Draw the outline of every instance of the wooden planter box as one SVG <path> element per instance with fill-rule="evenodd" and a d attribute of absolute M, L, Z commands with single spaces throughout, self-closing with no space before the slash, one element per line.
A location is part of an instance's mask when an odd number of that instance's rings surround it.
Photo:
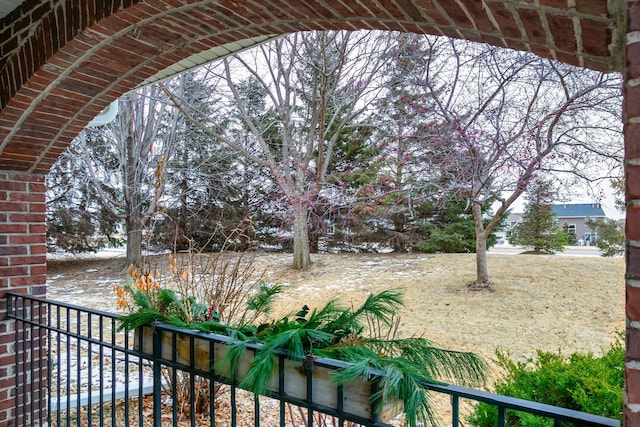
<path fill-rule="evenodd" d="M 228 343 L 234 342 L 230 337 L 214 334 L 207 334 L 216 340 L 213 344 L 213 355 L 210 354 L 210 341 L 188 334 L 175 333 L 176 348 L 174 356 L 172 332 L 156 329 L 156 332 L 161 334 L 161 357 L 165 360 L 190 366 L 209 373 L 213 365 L 224 358 L 228 352 Z M 373 421 L 371 398 L 372 390 L 372 382 L 359 377 L 343 387 L 341 412 Z M 312 370 L 312 402 L 338 411 L 338 388 L 331 379 L 332 372 L 338 368 L 314 364 Z M 307 401 L 307 376 L 301 360 L 284 359 L 284 389 L 281 391 L 283 395 Z M 134 349 L 153 357 L 153 330 L 148 325 L 135 330 Z M 403 410 L 403 402 L 392 402 L 384 405 L 382 409 L 377 415 L 376 422 L 387 423 Z M 237 364 L 235 380 L 240 380 L 247 373 L 253 358 L 254 350 L 248 349 Z M 274 356 L 274 372 L 268 390 L 275 393 L 279 393 L 279 370 L 277 356 Z M 231 367 L 223 365 L 216 373 L 231 380 Z M 192 364 L 190 358 L 190 341 L 193 337 L 194 343 L 194 359 Z M 141 349 L 139 336 L 142 332 Z"/>

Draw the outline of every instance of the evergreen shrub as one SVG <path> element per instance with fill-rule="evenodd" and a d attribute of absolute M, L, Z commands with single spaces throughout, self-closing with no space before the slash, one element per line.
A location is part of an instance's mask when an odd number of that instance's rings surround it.
<path fill-rule="evenodd" d="M 581 354 L 575 353 L 567 357 L 559 353 L 542 352 L 538 349 L 536 360 L 530 359 L 525 362 L 514 361 L 501 351 L 496 352 L 498 365 L 505 370 L 505 376 L 495 383 L 495 392 L 499 394 L 562 407 L 621 420 L 623 403 L 622 393 L 624 377 L 623 361 L 625 350 L 620 337 L 601 357 L 596 357 L 592 354 Z M 468 422 L 476 426 L 498 426 L 498 413 L 497 408 L 480 402 L 468 418 Z M 516 411 L 507 411 L 507 426 L 553 426 L 553 420 Z"/>

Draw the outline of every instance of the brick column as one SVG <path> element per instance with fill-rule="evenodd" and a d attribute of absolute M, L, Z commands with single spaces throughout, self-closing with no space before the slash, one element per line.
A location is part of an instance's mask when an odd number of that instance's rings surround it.
<path fill-rule="evenodd" d="M 7 318 L 7 291 L 16 292 L 37 296 L 44 296 L 46 292 L 46 251 L 45 190 L 44 177 L 20 174 L 0 171 L 0 427 L 9 427 L 19 425 L 39 425 L 41 420 L 30 420 L 31 414 L 36 418 L 43 418 L 46 411 L 45 389 L 46 372 L 22 372 L 21 366 L 46 366 L 46 353 L 32 343 L 41 343 L 44 347 L 46 341 L 35 338 L 41 333 L 36 329 L 31 329 L 19 334 L 20 345 L 16 346 L 15 322 Z M 20 411 L 23 415 L 15 415 L 16 393 L 20 396 Z M 16 350 L 19 355 L 19 362 L 16 370 Z M 16 377 L 21 385 L 16 390 Z M 28 363 L 24 364 L 25 357 Z"/>

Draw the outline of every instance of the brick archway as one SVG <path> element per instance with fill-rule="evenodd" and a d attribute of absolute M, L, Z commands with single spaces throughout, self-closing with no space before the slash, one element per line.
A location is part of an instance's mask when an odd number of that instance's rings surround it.
<path fill-rule="evenodd" d="M 6 312 L 5 292 L 12 289 L 41 295 L 45 293 L 45 253 L 44 174 L 79 131 L 108 104 L 131 89 L 282 34 L 301 30 L 322 29 L 381 29 L 447 35 L 535 53 L 548 58 L 603 71 L 623 71 L 625 75 L 625 124 L 627 199 L 631 204 L 627 214 L 628 249 L 627 254 L 627 350 L 625 425 L 640 425 L 640 100 L 640 4 L 640 0 L 391 0 L 293 0 L 145 0 L 35 0 L 24 3 L 1 18 L 0 50 L 0 355 L 10 353 L 11 325 L 4 319 Z M 7 426 L 11 419 L 13 373 L 4 357 L 0 357 L 0 427 Z"/>
<path fill-rule="evenodd" d="M 187 65 L 205 61 L 204 52 L 225 46 L 232 51 L 238 48 L 236 41 L 278 35 L 299 30 L 373 28 L 447 35 L 531 52 L 573 64 L 606 71 L 620 69 L 622 32 L 619 18 L 624 1 L 588 0 L 543 0 L 538 4 L 526 1 L 488 1 L 466 0 L 461 2 L 432 0 L 387 2 L 385 9 L 375 0 L 358 1 L 337 0 L 288 2 L 282 0 L 252 1 L 180 2 L 179 6 L 161 0 L 112 2 L 88 1 L 71 2 L 57 0 L 50 11 L 48 1 L 30 10 L 19 9 L 4 18 L 4 28 L 0 36 L 4 64 L 0 68 L 0 169 L 15 169 L 32 173 L 45 173 L 58 156 L 83 127 L 109 103 L 136 86 L 170 74 L 175 63 Z"/>

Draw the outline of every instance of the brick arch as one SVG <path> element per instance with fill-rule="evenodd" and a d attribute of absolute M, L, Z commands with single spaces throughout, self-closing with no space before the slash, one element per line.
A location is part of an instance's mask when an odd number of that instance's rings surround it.
<path fill-rule="evenodd" d="M 88 122 L 113 100 L 144 82 L 151 81 L 177 62 L 197 63 L 203 52 L 242 40 L 273 36 L 295 31 L 317 29 L 381 29 L 445 35 L 488 43 L 498 46 L 531 51 L 541 56 L 600 70 L 617 70 L 620 65 L 619 47 L 622 39 L 616 7 L 624 6 L 624 0 L 542 0 L 539 4 L 522 1 L 463 0 L 459 2 L 429 0 L 393 2 L 337 0 L 316 1 L 255 0 L 187 1 L 182 2 L 125 0 L 110 2 L 57 0 L 48 11 L 49 3 L 41 0 L 43 4 L 28 10 L 18 9 L 3 19 L 5 25 L 0 36 L 4 64 L 0 71 L 0 169 L 45 173 L 68 144 Z"/>

